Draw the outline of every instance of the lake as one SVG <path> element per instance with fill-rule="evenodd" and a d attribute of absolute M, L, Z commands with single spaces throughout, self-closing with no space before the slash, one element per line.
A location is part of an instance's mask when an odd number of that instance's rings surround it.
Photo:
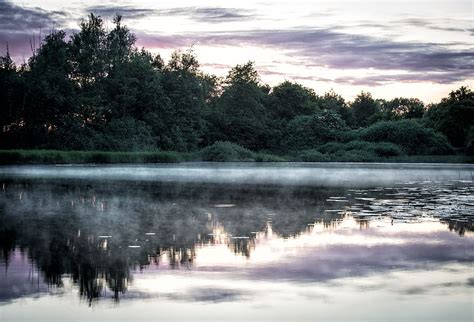
<path fill-rule="evenodd" d="M 161 321 L 277 321 L 472 321 L 474 317 L 474 165 L 437 164 L 321 163 L 182 163 L 159 165 L 65 166 L 0 166 L 0 321 L 92 321 L 96 320 Z"/>

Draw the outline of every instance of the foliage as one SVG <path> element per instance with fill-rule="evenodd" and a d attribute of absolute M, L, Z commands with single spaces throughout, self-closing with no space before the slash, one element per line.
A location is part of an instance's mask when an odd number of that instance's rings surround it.
<path fill-rule="evenodd" d="M 254 154 L 253 152 L 238 145 L 230 142 L 221 142 L 219 141 L 205 148 L 200 151 L 200 155 L 203 161 L 254 161 Z"/>
<path fill-rule="evenodd" d="M 282 149 L 289 151 L 299 151 L 313 148 L 331 141 L 337 141 L 343 138 L 343 131 L 346 130 L 346 126 L 344 122 L 335 112 L 329 111 L 321 111 L 308 116 L 298 116 L 288 123 L 282 143 Z"/>
<path fill-rule="evenodd" d="M 451 92 L 448 97 L 443 99 L 440 103 L 432 106 L 428 109 L 423 119 L 426 125 L 446 135 L 450 142 L 455 147 L 462 147 L 465 145 L 467 136 L 470 128 L 474 123 L 474 93 L 468 87 L 461 87 L 460 89 Z"/>
<path fill-rule="evenodd" d="M 361 92 L 355 99 L 352 103 L 351 106 L 355 120 L 356 125 L 360 127 L 366 126 L 373 122 L 371 120 L 379 111 L 380 108 L 378 103 L 373 99 L 371 94 L 367 92 Z"/>
<path fill-rule="evenodd" d="M 169 163 L 182 161 L 186 160 L 186 156 L 175 152 L 158 151 L 154 152 L 116 152 L 94 151 L 68 151 L 46 150 L 0 150 L 0 164 L 68 164 L 75 163 L 79 164 L 88 163 Z"/>
<path fill-rule="evenodd" d="M 336 154 L 340 151 L 348 152 L 349 151 L 364 151 L 375 155 L 378 157 L 386 157 L 406 155 L 403 150 L 400 146 L 389 142 L 371 142 L 356 140 L 346 143 L 339 143 L 333 142 L 320 146 L 317 150 L 323 153 L 328 154 Z"/>
<path fill-rule="evenodd" d="M 443 155 L 453 153 L 453 149 L 446 137 L 430 128 L 425 127 L 413 120 L 404 120 L 395 122 L 379 122 L 367 128 L 360 130 L 359 135 L 360 139 L 371 142 L 390 142 L 401 146 L 407 154 L 412 155 L 426 154 L 429 155 Z"/>
<path fill-rule="evenodd" d="M 327 155 L 323 154 L 316 149 L 307 149 L 309 150 L 304 150 L 297 153 L 296 158 L 297 161 L 310 162 L 319 162 L 330 161 L 330 157 Z"/>
<path fill-rule="evenodd" d="M 407 98 L 399 97 L 401 98 L 396 98 L 389 101 L 382 101 L 381 106 L 381 111 L 384 115 L 383 119 L 390 120 L 395 120 L 408 119 L 421 118 L 425 112 L 425 108 L 423 102 L 416 98 Z"/>
<path fill-rule="evenodd" d="M 474 156 L 474 126 L 471 126 L 466 139 L 466 152 L 465 150 L 466 155 L 473 156 Z"/>
<path fill-rule="evenodd" d="M 115 16 L 111 27 L 107 29 L 102 17 L 91 14 L 79 24 L 81 28 L 66 39 L 66 31 L 56 30 L 47 35 L 29 60 L 21 66 L 15 66 L 8 50 L 0 59 L 0 149 L 47 149 L 51 152 L 34 154 L 31 160 L 57 162 L 113 162 L 154 160 L 155 156 L 111 154 L 96 152 L 80 156 L 79 152 L 63 153 L 58 151 L 179 151 L 180 159 L 233 160 L 281 161 L 287 158 L 274 155 L 288 155 L 299 160 L 375 160 L 413 155 L 446 154 L 457 152 L 473 154 L 474 94 L 466 86 L 452 92 L 438 104 L 426 108 L 419 99 L 399 97 L 391 100 L 375 100 L 369 92 L 362 92 L 350 103 L 333 91 L 320 95 L 298 83 L 286 81 L 272 88 L 262 82 L 253 62 L 237 65 L 223 78 L 204 73 L 192 49 L 175 51 L 168 62 L 135 45 L 136 38 L 123 23 L 120 15 Z M 5 157 L 30 162 L 24 152 L 13 152 Z"/>

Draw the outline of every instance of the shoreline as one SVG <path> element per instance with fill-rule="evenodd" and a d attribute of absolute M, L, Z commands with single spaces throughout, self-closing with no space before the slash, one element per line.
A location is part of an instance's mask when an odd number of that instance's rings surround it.
<path fill-rule="evenodd" d="M 255 153 L 252 158 L 229 160 L 204 160 L 200 155 L 199 151 L 193 152 L 157 151 L 126 152 L 98 151 L 72 151 L 50 150 L 0 150 L 0 165 L 44 165 L 61 164 L 65 165 L 72 164 L 143 164 L 170 163 L 197 162 L 211 162 L 215 161 L 227 163 L 232 162 L 254 163 L 269 162 L 318 162 L 322 163 L 337 162 L 353 162 L 360 163 L 364 162 L 375 163 L 439 163 L 474 164 L 474 156 L 458 155 L 421 155 L 403 156 L 381 157 L 366 159 L 355 158 L 350 156 L 331 157 L 327 157 L 323 160 L 304 160 L 295 156 L 284 156 Z"/>

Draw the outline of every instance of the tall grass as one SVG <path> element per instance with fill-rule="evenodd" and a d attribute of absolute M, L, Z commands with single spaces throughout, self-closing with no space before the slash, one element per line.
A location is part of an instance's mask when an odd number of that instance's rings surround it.
<path fill-rule="evenodd" d="M 218 144 L 212 149 L 205 148 L 197 152 L 189 153 L 166 151 L 142 152 L 115 152 L 93 151 L 68 151 L 46 150 L 0 150 L 0 165 L 23 164 L 102 164 L 125 163 L 169 163 L 193 161 L 214 161 L 227 162 L 231 161 L 248 162 L 273 162 L 292 161 L 315 162 L 405 162 L 460 163 L 474 163 L 474 156 L 456 155 L 441 156 L 437 155 L 418 155 L 414 156 L 400 155 L 390 155 L 394 151 L 392 146 L 380 145 L 373 149 L 363 149 L 359 143 L 353 143 L 346 146 L 346 149 L 333 149 L 336 147 L 328 144 L 321 149 L 304 150 L 293 156 L 279 156 L 268 154 L 258 153 L 239 147 Z"/>
<path fill-rule="evenodd" d="M 171 163 L 175 162 L 186 161 L 188 156 L 182 153 L 162 151 L 150 152 L 116 152 L 94 151 L 69 151 L 47 150 L 0 150 L 0 164 L 73 164 L 96 163 L 106 164 L 109 163 Z"/>

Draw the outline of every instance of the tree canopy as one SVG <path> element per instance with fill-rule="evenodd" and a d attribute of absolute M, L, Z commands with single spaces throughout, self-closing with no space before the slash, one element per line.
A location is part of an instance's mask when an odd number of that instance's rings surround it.
<path fill-rule="evenodd" d="M 441 154 L 452 153 L 452 145 L 460 151 L 472 151 L 474 116 L 474 93 L 465 86 L 452 92 L 439 103 L 426 106 L 420 99 L 399 97 L 388 100 L 374 99 L 369 92 L 362 92 L 350 103 L 331 89 L 329 93 L 318 94 L 312 89 L 288 80 L 273 87 L 263 83 L 254 63 L 250 61 L 233 67 L 224 78 L 203 72 L 192 49 L 175 51 L 167 62 L 159 55 L 136 47 L 136 38 L 124 24 L 119 14 L 114 18 L 110 29 L 105 28 L 104 20 L 99 16 L 91 14 L 79 24 L 80 30 L 67 39 L 65 31 L 57 30 L 47 35 L 29 60 L 18 67 L 8 52 L 0 58 L 0 149 L 23 148 L 73 150 L 136 151 L 166 150 L 171 151 L 195 151 L 210 146 L 209 153 L 218 153 L 213 150 L 258 151 L 276 154 L 304 152 L 305 157 L 317 156 L 327 150 L 318 150 L 320 146 L 339 147 L 353 151 L 371 144 L 370 153 L 396 155 L 401 153 L 414 154 Z"/>

